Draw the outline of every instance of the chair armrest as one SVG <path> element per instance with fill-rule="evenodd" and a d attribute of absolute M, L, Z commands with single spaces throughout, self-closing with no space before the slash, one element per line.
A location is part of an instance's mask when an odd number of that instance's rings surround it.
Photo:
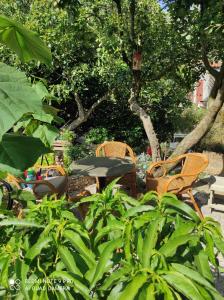
<path fill-rule="evenodd" d="M 62 176 L 66 175 L 66 173 L 62 166 L 60 165 L 53 165 L 45 166 L 39 165 L 35 165 L 35 170 L 36 168 L 40 169 L 44 169 L 55 170 L 59 172 Z M 48 175 L 48 170 L 47 172 L 47 177 Z"/>
<path fill-rule="evenodd" d="M 178 179 L 181 179 L 182 183 L 180 187 L 176 193 L 180 192 L 186 185 L 187 187 L 185 180 L 183 180 L 187 177 L 194 177 L 198 175 L 198 173 L 193 173 L 191 174 L 179 174 L 171 176 L 169 180 L 166 182 L 165 186 L 165 190 L 168 191 L 169 187 L 171 184 L 173 182 Z"/>
<path fill-rule="evenodd" d="M 163 177 L 166 175 L 167 171 L 165 167 L 164 167 L 162 163 L 158 162 L 154 162 L 156 163 L 152 163 L 146 172 L 148 174 L 146 175 L 151 175 L 153 174 L 153 170 L 158 167 L 161 167 L 163 171 L 163 173 L 160 177 L 159 175 L 158 178 Z"/>
<path fill-rule="evenodd" d="M 154 168 L 161 167 L 163 170 L 163 175 L 158 177 L 158 178 L 161 177 L 165 176 L 167 172 L 166 167 L 165 169 L 164 165 L 171 164 L 177 162 L 186 157 L 186 155 L 181 155 L 177 157 L 176 158 L 162 161 L 158 161 L 151 164 L 147 171 L 148 174 L 151 175 L 152 175 L 152 172 Z"/>

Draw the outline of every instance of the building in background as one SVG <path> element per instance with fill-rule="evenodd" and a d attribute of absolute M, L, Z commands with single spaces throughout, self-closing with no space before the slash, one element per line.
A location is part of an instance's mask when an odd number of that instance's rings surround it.
<path fill-rule="evenodd" d="M 207 108 L 208 104 L 208 100 L 214 81 L 214 77 L 207 72 L 206 73 L 202 75 L 200 79 L 195 86 L 194 92 L 190 93 L 190 97 L 191 101 L 199 107 L 206 108 Z M 214 68 L 218 71 L 220 67 L 220 63 L 213 63 L 212 66 Z"/>

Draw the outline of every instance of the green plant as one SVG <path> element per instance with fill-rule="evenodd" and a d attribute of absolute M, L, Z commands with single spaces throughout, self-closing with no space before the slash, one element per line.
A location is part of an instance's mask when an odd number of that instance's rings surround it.
<path fill-rule="evenodd" d="M 105 141 L 109 140 L 113 140 L 113 138 L 111 134 L 109 134 L 108 130 L 106 128 L 102 127 L 96 127 L 98 128 L 93 128 L 89 130 L 87 134 L 85 134 L 85 142 L 88 144 L 99 144 L 104 142 Z"/>
<path fill-rule="evenodd" d="M 79 204 L 89 203 L 89 211 L 84 222 L 79 221 L 69 209 L 68 204 L 63 198 L 59 200 L 45 198 L 41 203 L 37 204 L 30 202 L 24 213 L 24 219 L 19 220 L 6 215 L 1 214 L 0 228 L 1 232 L 0 239 L 1 244 L 0 253 L 0 292 L 2 297 L 7 297 L 23 299 L 151 299 L 178 299 L 202 300 L 206 299 L 217 300 L 224 298 L 215 290 L 213 277 L 210 269 L 211 265 L 219 269 L 217 256 L 220 251 L 224 255 L 224 242 L 218 223 L 209 217 L 201 221 L 195 212 L 187 205 L 178 200 L 174 195 L 168 194 L 158 197 L 156 193 L 147 193 L 138 202 L 115 189 L 115 180 L 103 192 L 81 200 Z"/>

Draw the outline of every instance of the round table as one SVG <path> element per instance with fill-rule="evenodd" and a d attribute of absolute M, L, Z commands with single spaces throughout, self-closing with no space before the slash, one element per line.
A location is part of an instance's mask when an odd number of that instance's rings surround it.
<path fill-rule="evenodd" d="M 106 177 L 110 176 L 113 177 L 118 177 L 128 173 L 129 172 L 134 169 L 134 163 L 129 159 L 125 159 L 114 157 L 91 157 L 87 158 L 75 161 L 70 165 L 71 174 L 74 175 L 86 176 L 97 177 L 99 178 L 100 192 L 106 185 Z"/>

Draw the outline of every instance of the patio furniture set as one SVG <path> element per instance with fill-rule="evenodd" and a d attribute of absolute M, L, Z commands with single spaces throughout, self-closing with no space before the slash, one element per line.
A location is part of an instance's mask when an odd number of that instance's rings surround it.
<path fill-rule="evenodd" d="M 68 194 L 68 199 L 72 201 L 91 194 L 88 188 L 88 184 L 96 182 L 96 190 L 100 192 L 105 188 L 107 184 L 115 178 L 120 177 L 118 184 L 124 186 L 129 189 L 130 193 L 133 197 L 137 197 L 136 174 L 136 157 L 132 149 L 125 143 L 114 141 L 102 143 L 96 150 L 96 156 L 87 158 L 72 162 L 70 169 L 72 176 L 68 177 L 62 167 L 58 165 L 43 167 L 39 165 L 35 166 L 35 169 L 39 170 L 41 174 L 41 179 L 29 181 L 28 184 L 32 186 L 33 192 L 37 199 L 41 199 L 46 194 L 50 195 L 54 194 L 61 195 L 67 193 L 71 184 L 76 189 L 72 196 Z M 192 191 L 192 185 L 197 179 L 199 174 L 204 171 L 208 164 L 208 160 L 205 154 L 198 153 L 188 153 L 169 160 L 152 163 L 146 172 L 146 187 L 147 191 L 157 191 L 159 195 L 169 191 L 181 197 L 183 194 L 188 195 L 191 202 L 201 218 L 203 218 L 202 213 L 193 196 Z M 25 186 L 27 182 L 20 178 L 16 178 L 12 175 L 8 175 L 7 182 L 21 188 Z M 82 183 L 80 186 L 80 177 Z M 157 177 L 154 177 L 156 173 Z"/>

